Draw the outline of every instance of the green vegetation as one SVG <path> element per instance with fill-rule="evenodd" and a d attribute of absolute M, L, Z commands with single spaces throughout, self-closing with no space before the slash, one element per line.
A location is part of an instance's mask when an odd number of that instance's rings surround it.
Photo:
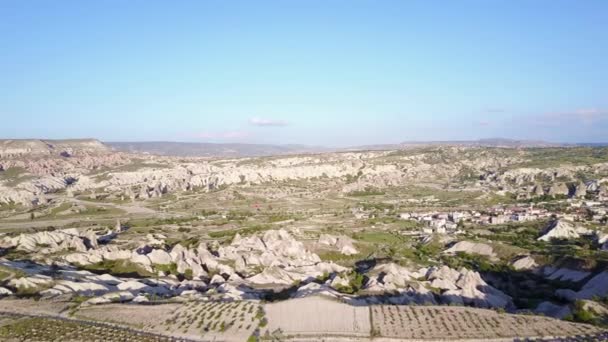
<path fill-rule="evenodd" d="M 11 203 L 0 203 L 0 212 L 5 211 L 11 211 L 16 210 L 23 209 L 21 205 L 13 202 L 9 202 Z"/>
<path fill-rule="evenodd" d="M 345 178 L 346 178 L 346 184 L 356 183 L 363 174 L 362 170 L 359 170 L 356 175 L 347 174 Z"/>
<path fill-rule="evenodd" d="M 539 203 L 543 202 L 562 201 L 568 199 L 568 195 L 550 195 L 545 194 L 538 196 L 528 199 L 520 201 L 520 202 L 525 203 Z"/>
<path fill-rule="evenodd" d="M 428 264 L 430 260 L 433 260 L 437 258 L 441 252 L 443 248 L 443 244 L 436 238 L 425 244 L 420 244 L 412 251 L 415 257 L 415 261 L 421 264 Z"/>
<path fill-rule="evenodd" d="M 363 244 L 358 244 L 356 247 L 359 252 L 358 254 L 350 255 L 345 255 L 338 251 L 333 250 L 325 251 L 321 251 L 317 253 L 319 255 L 320 259 L 327 262 L 331 261 L 337 264 L 347 267 L 353 267 L 357 261 L 361 260 L 366 258 L 375 252 L 375 248 L 371 245 Z"/>
<path fill-rule="evenodd" d="M 406 231 L 417 230 L 421 229 L 424 225 L 421 223 L 415 220 L 399 220 L 398 223 L 398 229 Z"/>
<path fill-rule="evenodd" d="M 195 217 L 171 217 L 173 218 L 155 219 L 137 219 L 131 220 L 125 223 L 125 226 L 132 228 L 137 228 L 157 226 L 168 225 L 176 225 L 193 222 L 198 219 Z"/>
<path fill-rule="evenodd" d="M 380 211 L 389 210 L 391 211 L 395 209 L 395 206 L 392 204 L 381 203 L 375 202 L 364 202 L 359 204 L 365 211 L 374 210 Z"/>
<path fill-rule="evenodd" d="M 342 276 L 348 279 L 348 285 L 340 285 L 336 286 L 336 290 L 340 292 L 350 294 L 354 294 L 361 289 L 363 285 L 365 280 L 365 276 L 355 271 L 353 271 L 346 274 L 342 274 Z"/>
<path fill-rule="evenodd" d="M 85 210 L 80 211 L 78 214 L 81 215 L 119 215 L 124 214 L 124 211 L 120 209 L 111 207 L 95 206 L 89 206 L 87 205 Z"/>
<path fill-rule="evenodd" d="M 191 269 L 186 269 L 183 274 L 184 278 L 188 280 L 192 280 L 193 278 L 193 270 Z"/>
<path fill-rule="evenodd" d="M 101 173 L 103 174 L 98 174 L 92 177 L 92 178 L 96 183 L 100 183 L 100 182 L 109 180 L 112 178 L 109 173 Z"/>
<path fill-rule="evenodd" d="M 268 217 L 268 222 L 271 223 L 281 222 L 291 220 L 297 220 L 298 218 L 297 216 L 285 213 L 276 213 L 269 216 Z"/>
<path fill-rule="evenodd" d="M 393 231 L 366 231 L 368 230 L 353 234 L 353 238 L 359 242 L 357 247 L 361 252 L 368 251 L 367 257 L 382 258 L 388 258 L 400 264 L 407 264 L 411 262 L 421 265 L 429 265 L 434 264 L 434 260 L 436 260 L 444 246 L 439 241 L 433 240 L 425 244 L 413 242 L 409 237 L 401 235 L 397 232 Z M 324 257 L 333 256 L 324 253 Z M 341 259 L 336 258 L 336 262 Z"/>
<path fill-rule="evenodd" d="M 4 255 L 2 256 L 5 258 L 12 261 L 23 260 L 29 260 L 30 258 L 29 253 L 26 252 L 21 250 L 17 250 L 16 248 L 11 248 L 7 250 L 6 250 Z"/>
<path fill-rule="evenodd" d="M 463 267 L 481 272 L 509 272 L 513 270 L 505 263 L 492 261 L 485 256 L 474 254 L 470 254 L 462 252 L 458 252 L 453 256 L 443 256 L 442 261 L 444 264 L 454 269 L 459 269 Z"/>
<path fill-rule="evenodd" d="M 127 260 L 104 260 L 101 262 L 89 265 L 81 266 L 82 269 L 88 270 L 94 273 L 102 274 L 103 273 L 108 273 L 115 276 L 130 277 L 138 277 L 138 278 L 154 276 L 155 275 L 147 271 L 140 266 L 131 262 Z"/>
<path fill-rule="evenodd" d="M 544 220 L 539 221 L 521 222 L 495 225 L 485 228 L 492 232 L 492 240 L 506 243 L 510 245 L 530 250 L 541 250 L 545 248 L 546 242 L 536 240 L 541 234 L 544 228 L 548 225 L 548 221 Z"/>
<path fill-rule="evenodd" d="M 167 246 L 171 248 L 178 244 L 186 248 L 196 248 L 201 242 L 200 238 L 195 236 L 193 236 L 185 239 L 175 238 L 169 238 L 165 241 Z"/>
<path fill-rule="evenodd" d="M 232 221 L 241 221 L 253 216 L 254 215 L 251 211 L 245 210 L 230 210 L 226 215 L 226 219 Z"/>
<path fill-rule="evenodd" d="M 91 298 L 94 298 L 91 296 L 80 295 L 76 295 L 71 298 L 71 301 L 77 304 L 80 304 L 85 302 Z"/>
<path fill-rule="evenodd" d="M 456 175 L 456 180 L 459 182 L 470 182 L 477 181 L 480 179 L 480 175 L 472 168 L 467 166 L 462 166 L 457 176 Z"/>
<path fill-rule="evenodd" d="M 568 164 L 573 165 L 588 165 L 605 162 L 608 162 L 608 148 L 604 147 L 574 147 L 570 148 L 530 148 L 525 150 L 528 161 L 516 166 L 523 167 L 531 167 L 546 168 L 555 167 Z"/>
<path fill-rule="evenodd" d="M 61 212 L 68 210 L 73 206 L 69 203 L 62 203 L 62 204 L 50 210 L 50 211 L 49 215 L 54 216 Z"/>
<path fill-rule="evenodd" d="M 171 168 L 171 165 L 167 164 L 153 163 L 146 162 L 141 159 L 132 159 L 130 164 L 123 165 L 113 169 L 112 172 L 133 172 L 138 171 L 145 168 L 162 169 Z"/>
<path fill-rule="evenodd" d="M 198 214 L 205 217 L 217 215 L 219 214 L 219 212 L 215 210 L 210 210 L 204 209 L 200 211 L 199 210 Z"/>
<path fill-rule="evenodd" d="M 6 266 L 0 265 L 0 281 L 4 281 L 9 279 L 12 278 L 18 278 L 25 277 L 26 273 L 19 269 L 14 268 Z"/>
<path fill-rule="evenodd" d="M 155 270 L 164 272 L 166 274 L 171 274 L 177 276 L 181 274 L 177 271 L 177 266 L 174 262 L 170 264 L 158 264 L 154 265 Z"/>
<path fill-rule="evenodd" d="M 11 187 L 17 186 L 19 184 L 30 179 L 34 178 L 34 176 L 28 173 L 27 170 L 21 167 L 12 167 L 0 172 L 0 182 L 4 182 L 4 185 Z"/>
<path fill-rule="evenodd" d="M 586 305 L 585 301 L 578 300 L 576 301 L 572 310 L 572 314 L 564 318 L 567 320 L 583 323 L 591 324 L 600 326 L 605 328 L 608 327 L 608 317 L 602 315 Z"/>
<path fill-rule="evenodd" d="M 41 337 L 44 341 L 95 341 L 99 340 L 108 341 L 131 341 L 136 342 L 169 341 L 169 338 L 155 336 L 153 337 L 134 333 L 126 329 L 117 328 L 112 326 L 104 326 L 102 330 L 97 326 L 71 321 L 47 318 L 39 318 L 19 317 L 3 316 L 1 317 L 3 323 L 0 327 L 0 339 L 6 341 L 41 341 Z"/>
<path fill-rule="evenodd" d="M 260 232 L 271 229 L 272 227 L 268 225 L 256 225 L 247 228 L 237 229 L 226 230 L 211 232 L 208 233 L 209 237 L 214 238 L 212 239 L 228 238 L 232 239 L 238 233 L 243 236 L 251 235 Z"/>
<path fill-rule="evenodd" d="M 363 190 L 359 191 L 353 191 L 348 193 L 347 195 L 353 197 L 374 196 L 378 196 L 385 195 L 385 192 L 379 190 L 372 187 L 367 187 Z"/>
<path fill-rule="evenodd" d="M 436 199 L 435 200 L 445 206 L 458 206 L 466 203 L 475 204 L 485 204 L 483 200 L 477 200 L 482 197 L 483 193 L 479 191 L 450 190 L 446 189 L 441 189 L 430 187 L 412 186 L 403 189 L 402 195 L 411 198 L 422 200 Z"/>
<path fill-rule="evenodd" d="M 359 233 L 355 233 L 353 236 L 354 239 L 359 241 L 364 242 L 379 244 L 392 244 L 400 242 L 402 239 L 402 237 L 394 233 L 381 231 L 364 231 Z"/>

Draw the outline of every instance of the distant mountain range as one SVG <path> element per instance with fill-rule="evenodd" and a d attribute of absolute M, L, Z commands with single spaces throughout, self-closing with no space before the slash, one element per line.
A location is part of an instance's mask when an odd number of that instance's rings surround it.
<path fill-rule="evenodd" d="M 48 155 L 61 154 L 68 155 L 73 151 L 84 151 L 92 153 L 108 152 L 109 148 L 98 140 L 94 139 L 69 139 L 59 140 L 37 139 L 0 139 L 0 157 L 28 155 Z"/>
<path fill-rule="evenodd" d="M 191 157 L 250 157 L 280 155 L 371 150 L 390 150 L 438 146 L 481 147 L 524 148 L 535 147 L 539 148 L 548 147 L 571 147 L 580 146 L 597 147 L 608 146 L 608 143 L 587 143 L 567 144 L 530 140 L 517 140 L 500 138 L 465 141 L 407 141 L 397 144 L 383 144 L 358 146 L 343 148 L 332 148 L 316 146 L 298 145 L 281 145 L 234 143 L 225 143 L 161 142 L 102 142 L 92 139 L 51 140 L 41 139 L 12 139 L 0 140 L 0 156 L 43 154 L 58 154 L 67 151 L 107 152 L 111 150 L 134 153 L 144 153 L 157 155 Z"/>
<path fill-rule="evenodd" d="M 398 144 L 389 144 L 367 145 L 348 148 L 348 150 L 378 150 L 399 149 L 403 149 L 421 147 L 444 146 L 473 147 L 499 147 L 503 148 L 548 147 L 564 147 L 569 145 L 558 143 L 553 143 L 544 141 L 530 140 L 518 140 L 502 138 L 488 138 L 490 139 L 468 140 L 433 141 L 405 141 Z"/>
<path fill-rule="evenodd" d="M 134 153 L 145 153 L 157 155 L 193 157 L 246 157 L 278 155 L 327 152 L 333 150 L 322 147 L 317 147 L 301 145 L 281 145 L 259 144 L 231 143 L 222 144 L 210 143 L 168 142 L 105 142 L 105 144 L 118 151 Z"/>
<path fill-rule="evenodd" d="M 279 145 L 234 143 L 230 144 L 210 143 L 166 142 L 106 142 L 105 144 L 118 151 L 137 153 L 146 153 L 158 155 L 193 157 L 247 157 L 294 154 L 370 150 L 389 150 L 431 146 L 491 147 L 515 148 L 536 147 L 557 147 L 576 146 L 580 144 L 565 144 L 531 140 L 519 140 L 499 138 L 464 141 L 408 141 L 397 144 L 383 144 L 358 146 L 343 148 L 335 148 L 301 145 Z M 601 143 L 596 146 L 606 146 Z"/>

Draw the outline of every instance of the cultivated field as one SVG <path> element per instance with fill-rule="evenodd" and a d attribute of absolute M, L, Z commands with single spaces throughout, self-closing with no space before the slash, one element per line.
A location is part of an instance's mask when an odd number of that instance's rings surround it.
<path fill-rule="evenodd" d="M 569 336 L 593 334 L 600 332 L 600 329 L 590 325 L 576 324 L 545 317 L 536 316 L 501 314 L 491 310 L 457 307 L 433 306 L 400 306 L 379 305 L 370 307 L 371 311 L 373 328 L 372 335 L 385 337 L 405 339 L 475 339 L 510 338 L 561 336 Z"/>
<path fill-rule="evenodd" d="M 113 304 L 94 307 L 86 307 L 79 310 L 75 316 L 82 318 L 126 324 L 148 331 L 163 334 L 170 333 L 174 336 L 194 339 L 232 341 L 244 341 L 251 336 L 258 327 L 263 319 L 263 313 L 260 305 L 254 302 L 244 301 L 240 302 L 191 302 L 183 304 L 137 305 L 127 305 Z"/>
<path fill-rule="evenodd" d="M 126 329 L 88 324 L 78 322 L 46 318 L 18 317 L 0 315 L 0 340 L 5 341 L 60 341 L 64 342 L 73 341 L 121 341 L 144 342 L 156 342 L 173 341 L 173 339 L 166 337 L 149 335 L 139 332 Z"/>

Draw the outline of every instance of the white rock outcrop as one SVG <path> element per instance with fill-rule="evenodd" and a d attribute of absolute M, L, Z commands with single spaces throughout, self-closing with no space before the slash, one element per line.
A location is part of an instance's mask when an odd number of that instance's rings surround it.
<path fill-rule="evenodd" d="M 549 241 L 552 239 L 574 239 L 578 238 L 582 235 L 591 233 L 590 231 L 582 227 L 576 227 L 573 223 L 563 220 L 557 220 L 550 223 L 544 231 L 543 235 L 537 239 L 540 241 Z"/>
<path fill-rule="evenodd" d="M 478 307 L 491 308 L 508 308 L 513 307 L 512 299 L 502 292 L 486 283 L 477 272 L 463 268 L 456 270 L 447 266 L 435 267 L 428 269 L 423 269 L 413 272 L 404 267 L 393 264 L 383 264 L 375 267 L 365 274 L 370 278 L 363 288 L 367 291 L 384 293 L 397 292 L 402 294 L 395 297 L 391 303 L 396 304 L 419 303 L 435 303 L 435 298 L 429 287 L 440 291 L 438 296 L 441 301 L 450 304 L 470 305 Z"/>
<path fill-rule="evenodd" d="M 346 236 L 337 236 L 326 234 L 321 234 L 318 240 L 318 244 L 326 246 L 335 248 L 337 250 L 342 254 L 347 255 L 353 255 L 358 253 L 358 251 L 354 245 L 354 240 Z"/>
<path fill-rule="evenodd" d="M 476 254 L 491 257 L 495 257 L 496 255 L 493 250 L 492 246 L 482 243 L 473 242 L 465 241 L 459 241 L 449 248 L 442 253 L 449 254 L 455 254 L 459 252 L 463 252 L 469 254 Z"/>
<path fill-rule="evenodd" d="M 514 269 L 519 271 L 522 270 L 530 270 L 536 268 L 538 265 L 534 259 L 530 256 L 522 256 L 524 257 L 519 257 L 512 262 L 511 265 Z"/>

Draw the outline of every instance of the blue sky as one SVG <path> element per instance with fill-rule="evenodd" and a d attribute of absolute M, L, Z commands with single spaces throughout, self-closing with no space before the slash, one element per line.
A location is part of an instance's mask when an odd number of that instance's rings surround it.
<path fill-rule="evenodd" d="M 445 140 L 501 137 L 569 142 L 608 142 L 608 1 L 481 1 L 286 0 L 280 1 L 68 1 L 0 0 L 0 138 L 61 138 L 94 137 L 108 141 L 130 141 L 153 140 L 303 144 L 339 146 L 422 140 Z"/>

